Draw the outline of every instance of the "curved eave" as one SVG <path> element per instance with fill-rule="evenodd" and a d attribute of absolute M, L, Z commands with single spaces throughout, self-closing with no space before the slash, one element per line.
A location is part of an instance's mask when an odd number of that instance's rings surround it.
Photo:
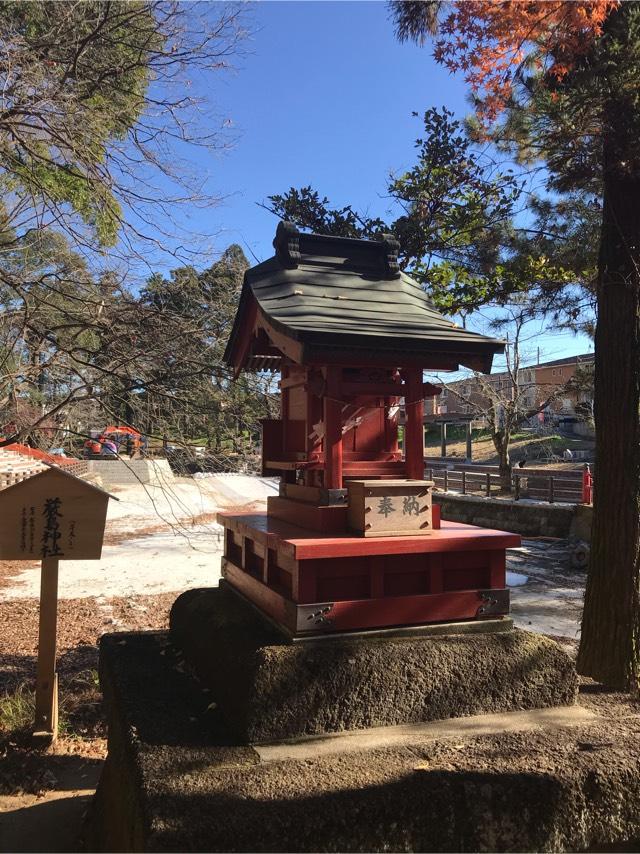
<path fill-rule="evenodd" d="M 246 328 L 248 321 L 248 315 L 252 313 L 248 310 L 250 305 L 257 302 L 255 297 L 248 282 L 245 274 L 238 306 L 231 331 L 223 356 L 223 360 L 227 365 L 237 368 L 241 368 L 244 366 L 238 363 L 238 352 L 240 343 L 243 336 L 249 332 Z"/>

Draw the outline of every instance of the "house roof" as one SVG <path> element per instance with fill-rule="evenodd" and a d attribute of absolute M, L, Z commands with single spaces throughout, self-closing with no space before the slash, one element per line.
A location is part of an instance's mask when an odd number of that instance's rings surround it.
<path fill-rule="evenodd" d="M 428 298 L 421 286 L 398 269 L 398 243 L 390 237 L 380 240 L 359 240 L 321 235 L 300 233 L 289 223 L 280 223 L 274 242 L 276 256 L 246 271 L 239 308 L 225 356 L 228 363 L 234 364 L 235 351 L 250 304 L 255 300 L 259 315 L 277 331 L 300 343 L 317 358 L 323 352 L 339 349 L 384 352 L 397 359 L 397 353 L 428 357 L 444 353 L 457 355 L 461 364 L 465 364 L 465 359 L 483 357 L 490 367 L 493 354 L 504 350 L 503 342 L 461 328 L 443 316 Z"/>
<path fill-rule="evenodd" d="M 591 353 L 581 354 L 575 356 L 567 357 L 545 362 L 539 362 L 533 365 L 524 366 L 524 368 L 540 368 L 569 365 L 579 365 L 588 364 L 595 361 L 595 355 L 592 351 Z"/>

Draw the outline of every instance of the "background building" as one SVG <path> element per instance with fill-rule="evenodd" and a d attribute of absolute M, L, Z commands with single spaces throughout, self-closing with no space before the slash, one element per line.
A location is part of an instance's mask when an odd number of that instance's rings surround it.
<path fill-rule="evenodd" d="M 524 417 L 535 418 L 541 423 L 574 422 L 588 422 L 592 413 L 594 353 L 589 353 L 545 362 L 520 368 L 515 376 L 506 371 L 485 375 L 476 375 L 447 384 L 435 402 L 435 415 L 473 415 L 482 419 L 482 411 L 487 409 L 498 400 L 507 401 L 516 399 Z M 430 414 L 433 404 L 429 401 L 425 411 Z"/>

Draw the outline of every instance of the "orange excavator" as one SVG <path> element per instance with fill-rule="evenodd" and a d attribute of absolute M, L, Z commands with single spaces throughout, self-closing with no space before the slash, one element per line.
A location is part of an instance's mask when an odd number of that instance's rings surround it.
<path fill-rule="evenodd" d="M 91 454 L 102 454 L 105 447 L 105 443 L 109 443 L 113 445 L 116 453 L 121 450 L 132 455 L 137 455 L 143 452 L 146 448 L 146 439 L 137 429 L 127 426 L 122 426 L 110 425 L 103 430 L 98 438 L 86 440 L 85 447 Z"/>

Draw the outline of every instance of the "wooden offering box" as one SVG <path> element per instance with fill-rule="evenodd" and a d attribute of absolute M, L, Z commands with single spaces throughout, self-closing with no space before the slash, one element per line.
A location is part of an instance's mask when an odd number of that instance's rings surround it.
<path fill-rule="evenodd" d="M 350 531 L 366 537 L 387 536 L 427 535 L 433 531 L 432 514 L 432 499 L 431 492 L 434 482 L 414 480 L 355 480 L 347 482 L 348 498 L 348 524 Z"/>

